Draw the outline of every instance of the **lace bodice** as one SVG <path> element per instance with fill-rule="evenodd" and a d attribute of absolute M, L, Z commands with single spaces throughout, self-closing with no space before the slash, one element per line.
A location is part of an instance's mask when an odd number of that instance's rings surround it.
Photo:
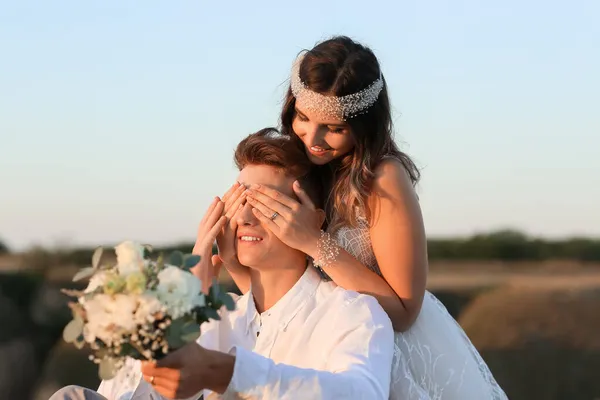
<path fill-rule="evenodd" d="M 449 314 L 444 306 L 433 294 L 426 292 L 420 314 L 411 328 L 403 333 L 395 333 L 395 350 L 392 373 L 390 400 L 507 400 L 507 396 L 495 380 L 490 370 L 458 323 Z M 364 265 L 379 275 L 382 275 L 372 247 L 368 220 L 359 214 L 357 227 L 344 226 L 328 231 L 338 244 Z M 329 277 L 321 271 L 325 279 Z"/>
<path fill-rule="evenodd" d="M 352 255 L 364 265 L 378 274 L 381 275 L 371 243 L 368 221 L 363 217 L 358 216 L 358 226 L 356 227 L 342 226 L 334 230 L 329 232 L 339 245 Z"/>

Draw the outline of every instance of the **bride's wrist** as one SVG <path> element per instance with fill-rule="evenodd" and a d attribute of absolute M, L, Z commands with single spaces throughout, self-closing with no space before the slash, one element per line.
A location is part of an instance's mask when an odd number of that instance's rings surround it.
<path fill-rule="evenodd" d="M 302 250 L 304 253 L 313 259 L 317 257 L 319 245 L 320 236 L 322 231 L 318 231 L 311 239 L 307 240 L 306 244 Z"/>
<path fill-rule="evenodd" d="M 320 235 L 315 244 L 314 249 L 310 255 L 313 260 L 314 266 L 324 269 L 335 263 L 340 252 L 340 248 L 334 238 L 327 232 L 321 230 Z"/>

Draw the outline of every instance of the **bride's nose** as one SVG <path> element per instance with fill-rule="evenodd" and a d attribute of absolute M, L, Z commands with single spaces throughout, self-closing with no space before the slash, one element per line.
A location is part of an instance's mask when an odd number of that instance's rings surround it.
<path fill-rule="evenodd" d="M 247 202 L 246 202 L 241 210 L 238 214 L 237 221 L 238 226 L 253 226 L 258 224 L 259 222 L 258 218 L 254 214 L 252 210 L 253 207 Z"/>
<path fill-rule="evenodd" d="M 320 145 L 323 143 L 324 137 L 326 133 L 326 127 L 324 130 L 322 126 L 316 124 L 312 124 L 307 127 L 304 133 L 303 141 L 308 147 L 316 145 Z"/>

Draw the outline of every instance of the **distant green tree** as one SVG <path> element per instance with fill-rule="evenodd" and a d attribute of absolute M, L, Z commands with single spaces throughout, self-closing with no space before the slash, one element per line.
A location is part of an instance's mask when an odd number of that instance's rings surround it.
<path fill-rule="evenodd" d="M 428 251 L 430 259 L 477 260 L 484 260 L 489 259 L 511 261 L 534 261 L 552 259 L 565 259 L 583 261 L 600 261 L 600 240 L 587 238 L 577 238 L 562 240 L 548 240 L 531 238 L 521 232 L 514 230 L 502 230 L 483 234 L 479 234 L 466 238 L 452 238 L 440 239 L 432 238 L 428 240 Z"/>
<path fill-rule="evenodd" d="M 428 238 L 428 255 L 431 260 L 493 260 L 516 261 L 534 261 L 554 259 L 574 260 L 586 262 L 600 262 L 600 239 L 584 238 L 576 238 L 560 240 L 551 240 L 539 238 L 532 238 L 517 230 L 501 230 L 492 232 L 479 234 L 468 237 Z M 50 266 L 71 264 L 80 265 L 88 265 L 91 261 L 94 248 L 83 248 L 56 250 L 52 251 L 41 248 L 35 248 L 30 250 L 26 256 L 27 265 L 33 268 L 38 268 L 42 269 Z M 176 250 L 186 253 L 190 253 L 194 246 L 194 242 L 188 243 L 177 243 L 169 246 L 155 247 L 151 255 L 155 256 L 161 253 L 167 255 Z M 10 251 L 6 245 L 0 241 L 0 254 Z M 111 246 L 104 246 L 106 255 L 115 253 Z M 217 248 L 213 245 L 213 254 L 217 253 Z"/>

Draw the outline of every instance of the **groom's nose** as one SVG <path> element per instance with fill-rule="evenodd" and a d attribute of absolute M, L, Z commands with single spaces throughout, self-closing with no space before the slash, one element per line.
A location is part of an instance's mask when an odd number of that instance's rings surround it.
<path fill-rule="evenodd" d="M 247 201 L 246 203 L 238 214 L 237 221 L 238 226 L 248 226 L 248 225 L 252 226 L 257 225 L 259 221 L 252 211 L 252 207 Z"/>

